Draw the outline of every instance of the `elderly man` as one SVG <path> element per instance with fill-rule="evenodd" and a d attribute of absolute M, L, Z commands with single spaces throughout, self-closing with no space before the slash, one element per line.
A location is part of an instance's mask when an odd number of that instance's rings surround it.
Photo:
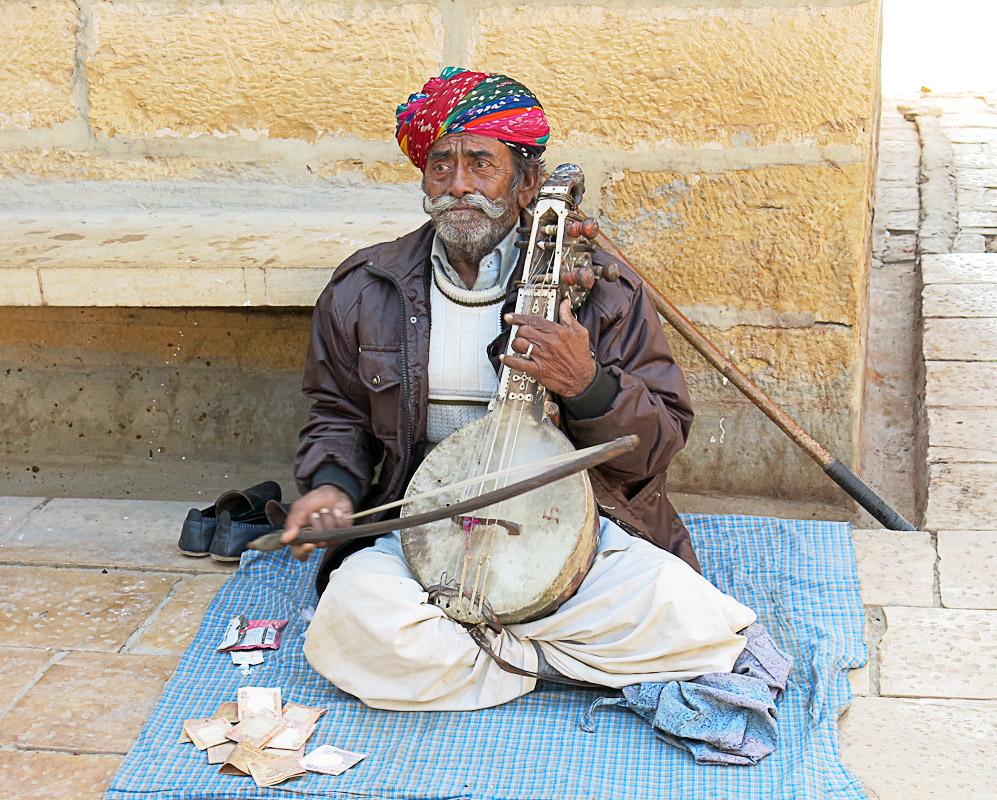
<path fill-rule="evenodd" d="M 489 643 L 503 659 L 528 672 L 553 671 L 574 680 L 616 688 L 643 681 L 679 680 L 731 669 L 745 642 L 737 632 L 754 622 L 754 613 L 701 578 L 687 533 L 664 493 L 664 471 L 685 440 L 692 418 L 688 392 L 640 279 L 623 267 L 620 281 L 597 284 L 575 318 L 565 301 L 557 324 L 511 314 L 523 262 L 515 247 L 517 223 L 542 184 L 542 151 L 549 133 L 542 107 L 529 89 L 506 77 L 449 68 L 398 108 L 398 140 L 403 151 L 423 173 L 424 205 L 431 222 L 395 241 L 360 250 L 338 268 L 316 305 L 303 389 L 314 402 L 301 438 L 295 471 L 304 494 L 291 508 L 283 541 L 292 542 L 303 524 L 320 530 L 346 526 L 349 513 L 399 498 L 428 448 L 481 415 L 497 390 L 498 354 L 505 352 L 511 325 L 520 325 L 508 366 L 533 376 L 558 397 L 565 434 L 580 448 L 637 432 L 641 445 L 590 473 L 602 516 L 598 556 L 575 594 L 546 618 L 508 626 Z M 318 576 L 321 599 L 308 632 L 304 653 L 318 672 L 371 706 L 399 710 L 466 710 L 501 704 L 533 690 L 537 678 L 509 672 L 476 645 L 464 628 L 431 602 L 406 565 L 398 533 L 326 551 Z M 298 558 L 308 558 L 311 545 L 293 545 Z M 606 253 L 595 253 L 597 263 L 609 263 Z"/>

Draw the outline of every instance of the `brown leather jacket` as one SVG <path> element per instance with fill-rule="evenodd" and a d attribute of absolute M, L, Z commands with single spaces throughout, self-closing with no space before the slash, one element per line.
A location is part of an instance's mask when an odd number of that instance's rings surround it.
<path fill-rule="evenodd" d="M 338 486 L 351 496 L 357 509 L 374 507 L 400 497 L 423 455 L 426 427 L 430 327 L 429 258 L 434 229 L 428 224 L 394 241 L 363 249 L 343 262 L 316 303 L 302 390 L 314 401 L 296 453 L 295 474 L 302 492 L 326 483 Z M 597 402 L 597 414 L 562 399 L 561 425 L 577 447 L 592 446 L 632 432 L 640 436 L 641 446 L 589 472 L 601 513 L 616 520 L 623 528 L 675 554 L 699 569 L 689 536 L 665 494 L 665 471 L 674 454 L 684 445 L 694 415 L 684 378 L 673 358 L 654 307 L 636 275 L 620 263 L 621 277 L 617 282 L 598 282 L 576 317 L 590 331 L 590 343 L 600 367 L 598 379 L 605 402 Z M 347 555 L 371 542 L 366 539 L 326 550 L 317 585 L 323 590 L 329 574 Z M 501 335 L 488 347 L 493 363 L 505 348 L 510 330 L 503 322 Z M 513 310 L 521 263 L 512 278 L 503 313 Z M 612 257 L 599 250 L 594 256 L 597 263 L 608 263 Z"/>

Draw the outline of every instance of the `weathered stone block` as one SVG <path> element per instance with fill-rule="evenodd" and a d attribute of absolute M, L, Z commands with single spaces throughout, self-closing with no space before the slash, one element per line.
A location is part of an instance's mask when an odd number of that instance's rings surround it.
<path fill-rule="evenodd" d="M 695 147 L 716 144 L 726 147 L 780 143 L 854 144 L 863 149 L 870 145 L 875 90 L 879 2 L 867 2 L 844 7 L 799 8 L 699 7 L 616 8 L 575 5 L 491 6 L 479 12 L 467 46 L 468 61 L 478 69 L 499 71 L 522 78 L 543 102 L 553 124 L 554 141 L 581 147 L 611 147 L 643 151 L 678 145 Z M 571 69 L 551 70 L 552 43 L 565 42 L 565 31 L 572 31 L 580 46 L 570 46 Z"/>
<path fill-rule="evenodd" d="M 966 608 L 997 609 L 997 530 L 980 531 L 942 531 L 938 532 L 939 569 L 942 604 L 950 608 Z"/>
<path fill-rule="evenodd" d="M 986 238 L 981 234 L 961 232 L 956 235 L 951 250 L 955 253 L 982 253 L 986 251 Z"/>
<path fill-rule="evenodd" d="M 930 534 L 925 532 L 903 532 L 880 530 L 853 530 L 852 539 L 855 550 L 863 604 L 868 605 L 932 606 L 934 602 L 933 592 L 935 553 Z"/>
<path fill-rule="evenodd" d="M 137 489 L 129 480 L 130 470 L 115 466 L 130 458 L 140 473 L 168 470 L 175 481 L 193 459 L 209 459 L 219 463 L 197 467 L 179 484 L 193 487 L 187 495 L 200 509 L 210 504 L 219 491 L 249 485 L 270 476 L 284 481 L 309 404 L 299 390 L 310 323 L 309 310 L 219 310 L 7 308 L 0 331 L 0 400 L 6 412 L 0 416 L 0 435 L 12 452 L 35 453 L 40 460 L 23 463 L 22 471 L 39 464 L 50 482 L 64 453 L 114 459 L 100 467 L 122 480 L 115 496 Z M 175 527 L 161 553 L 165 556 L 179 534 L 180 517 L 172 516 Z M 228 481 L 229 467 L 244 459 L 247 463 L 231 477 L 237 484 Z M 146 487 L 143 497 L 163 497 L 149 489 L 148 475 L 138 480 Z M 58 492 L 80 497 L 80 491 L 67 487 Z M 45 454 L 60 454 L 53 462 L 40 459 Z M 90 556 L 102 557 L 96 548 Z"/>
<path fill-rule="evenodd" d="M 38 672 L 53 658 L 54 653 L 49 650 L 21 647 L 0 647 L 0 711 L 10 705 L 18 695 L 34 681 Z M 0 600 L 0 608 L 10 600 Z"/>
<path fill-rule="evenodd" d="M 993 386 L 997 385 L 997 363 L 986 362 L 933 361 L 929 360 L 926 363 L 926 401 L 929 406 L 968 407 L 989 407 L 993 401 Z"/>
<path fill-rule="evenodd" d="M 854 377 L 858 339 L 855 330 L 849 327 L 828 325 L 789 327 L 741 325 L 722 328 L 699 323 L 696 327 L 748 377 L 780 402 L 816 405 L 847 401 Z M 689 384 L 700 400 L 741 402 L 745 397 L 710 365 L 676 332 L 666 323 L 665 330 L 677 362 L 682 366 Z"/>
<path fill-rule="evenodd" d="M 849 685 L 853 696 L 868 696 L 874 694 L 871 684 L 871 668 L 868 662 L 860 668 L 850 670 L 848 674 Z"/>
<path fill-rule="evenodd" d="M 109 136 L 210 134 L 300 139 L 312 142 L 324 134 L 351 135 L 371 139 L 386 139 L 395 133 L 394 108 L 441 67 L 443 28 L 439 11 L 428 4 L 409 3 L 387 7 L 350 5 L 322 0 L 289 4 L 270 1 L 234 4 L 207 4 L 185 0 L 171 4 L 101 2 L 94 8 L 98 44 L 87 65 L 90 88 L 91 123 L 95 131 Z"/>
<path fill-rule="evenodd" d="M 311 310 L 220 309 L 18 308 L 4 310 L 4 323 L 0 328 L 0 362 L 33 361 L 32 355 L 40 345 L 45 351 L 45 363 L 65 368 L 73 366 L 92 367 L 130 366 L 136 369 L 192 364 L 207 368 L 261 369 L 271 373 L 286 372 L 301 374 L 310 328 Z"/>
<path fill-rule="evenodd" d="M 38 497 L 0 497 L 0 535 L 19 525 L 30 513 L 44 502 L 44 498 Z"/>
<path fill-rule="evenodd" d="M 785 434 L 705 361 L 666 324 L 665 330 L 677 360 L 687 377 L 697 416 L 689 441 L 669 469 L 669 485 L 675 490 L 691 492 L 715 491 L 739 495 L 761 494 L 841 505 L 847 502 L 846 496 Z M 825 446 L 847 459 L 854 440 L 854 417 L 850 409 L 858 347 L 854 328 L 839 326 L 784 328 L 740 325 L 724 329 L 698 324 L 699 329 L 747 375 Z"/>
<path fill-rule="evenodd" d="M 403 186 L 374 191 L 372 198 L 382 204 L 368 211 L 258 210 L 135 211 L 107 210 L 86 216 L 62 213 L 0 215 L 0 265 L 17 267 L 7 301 L 72 307 L 103 306 L 172 307 L 251 306 L 293 300 L 298 305 L 311 307 L 337 265 L 358 249 L 382 241 L 389 241 L 424 224 L 427 218 L 419 209 L 415 191 Z M 364 195 L 343 190 L 343 209 L 362 202 Z M 411 210 L 396 212 L 391 208 L 411 205 Z"/>
<path fill-rule="evenodd" d="M 102 651 L 114 651 L 121 647 L 127 638 L 166 595 L 175 581 L 177 576 L 151 573 L 34 567 L 0 566 L 0 597 L 5 598 L 0 608 L 0 646 L 25 646 Z"/>
<path fill-rule="evenodd" d="M 177 659 L 173 656 L 155 656 L 112 653 L 86 653 L 72 652 L 50 668 L 41 679 L 4 718 L 4 730 L 21 748 L 38 748 L 86 753 L 126 753 L 138 735 L 166 681 L 172 673 Z"/>
<path fill-rule="evenodd" d="M 928 406 L 929 443 L 934 456 L 952 462 L 997 462 L 997 408 L 942 408 Z"/>
<path fill-rule="evenodd" d="M 182 502 L 54 498 L 28 520 L 0 535 L 0 562 L 56 565 L 151 569 L 175 572 L 232 572 L 232 565 L 224 565 L 211 559 L 194 558 L 182 555 L 176 547 L 182 523 L 191 504 Z"/>
<path fill-rule="evenodd" d="M 859 290 L 863 284 L 865 243 L 869 209 L 865 201 L 866 166 L 853 165 L 842 168 L 793 166 L 771 167 L 720 173 L 626 172 L 606 187 L 602 211 L 602 224 L 647 276 L 676 306 L 697 305 L 812 313 L 816 321 L 853 325 L 860 316 Z"/>
<path fill-rule="evenodd" d="M 12 750 L 0 752 L 0 785 L 4 786 L 10 797 L 24 800 L 101 800 L 111 777 L 121 762 L 121 757 L 104 755 L 74 755 L 70 753 L 62 753 Z"/>
<path fill-rule="evenodd" d="M 224 182 L 245 181 L 266 182 L 280 186 L 287 183 L 343 186 L 347 182 L 374 184 L 419 183 L 422 174 L 399 152 L 397 161 L 364 161 L 358 158 L 333 159 L 312 150 L 293 155 L 285 153 L 281 158 L 258 151 L 253 154 L 242 153 L 238 160 L 224 158 L 232 152 L 217 144 L 202 143 L 203 156 L 158 155 L 146 152 L 146 148 L 134 146 L 114 155 L 101 155 L 62 147 L 18 149 L 0 152 L 0 180 L 8 178 L 85 181 L 187 181 L 220 184 Z M 244 187 L 232 186 L 232 196 L 237 197 L 245 192 Z"/>
<path fill-rule="evenodd" d="M 203 618 L 206 608 L 226 580 L 225 576 L 200 575 L 190 578 L 174 591 L 169 600 L 160 610 L 151 624 L 129 651 L 141 654 L 182 654 L 193 638 Z"/>
<path fill-rule="evenodd" d="M 880 644 L 880 693 L 885 696 L 997 699 L 997 676 L 992 667 L 997 654 L 997 611 L 886 607 L 887 630 Z"/>
<path fill-rule="evenodd" d="M 76 112 L 72 97 L 71 79 L 75 61 L 76 47 L 75 38 L 78 21 L 78 5 L 68 0 L 52 0 L 42 3 L 11 0 L 0 5 L 0 52 L 4 53 L 3 68 L 0 72 L 0 130 L 45 128 L 74 119 Z"/>
<path fill-rule="evenodd" d="M 974 284 L 941 284 L 925 286 L 922 295 L 922 309 L 925 317 L 940 318 L 980 318 L 997 317 L 997 284 Z"/>
<path fill-rule="evenodd" d="M 922 279 L 925 285 L 940 284 L 997 284 L 997 254 L 981 253 L 928 254 L 922 256 Z"/>
<path fill-rule="evenodd" d="M 858 777 L 871 796 L 885 800 L 944 800 L 967 797 L 994 800 L 997 796 L 997 764 L 992 757 L 997 741 L 997 702 L 923 700 L 871 697 L 855 698 L 840 721 L 842 761 Z M 958 735 L 957 731 L 972 731 L 972 735 Z"/>
<path fill-rule="evenodd" d="M 997 482 L 997 464 L 990 463 L 964 464 L 933 464 L 929 466 L 929 485 L 925 527 L 931 530 L 985 530 L 990 528 L 997 517 L 997 493 L 993 490 Z"/>
<path fill-rule="evenodd" d="M 42 301 L 40 285 L 36 270 L 32 268 L 18 267 L 10 267 L 0 264 L 0 306 L 40 305 Z"/>
<path fill-rule="evenodd" d="M 924 356 L 926 360 L 973 361 L 997 361 L 997 318 L 970 319 L 948 318 L 930 318 L 925 320 L 923 342 Z"/>
<path fill-rule="evenodd" d="M 788 516 L 798 515 L 802 504 L 823 503 L 841 510 L 847 508 L 848 498 L 823 472 L 817 465 L 759 410 L 747 401 L 724 403 L 704 402 L 694 398 L 696 418 L 689 441 L 669 467 L 668 475 L 670 491 L 694 493 L 719 493 L 725 496 L 759 496 L 797 501 L 786 512 Z M 847 409 L 830 412 L 789 406 L 788 411 L 804 428 L 839 453 L 851 452 L 851 419 Z M 730 513 L 739 513 L 736 504 Z"/>
<path fill-rule="evenodd" d="M 959 223 L 962 228 L 997 228 L 997 210 L 964 210 L 959 215 Z"/>

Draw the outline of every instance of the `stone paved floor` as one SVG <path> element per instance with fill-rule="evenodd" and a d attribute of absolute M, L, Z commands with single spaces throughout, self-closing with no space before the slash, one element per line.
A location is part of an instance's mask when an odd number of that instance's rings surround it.
<path fill-rule="evenodd" d="M 900 473 L 926 472 L 925 498 L 916 486 L 898 504 L 906 514 L 914 504 L 927 507 L 924 532 L 854 531 L 871 657 L 868 665 L 852 674 L 856 697 L 841 721 L 843 758 L 875 797 L 891 800 L 997 798 L 997 504 L 997 168 L 997 101 L 971 96 L 928 99 L 900 114 L 896 103 L 884 102 L 874 240 L 872 312 L 915 288 L 923 293 L 924 417 L 927 443 L 883 440 Z M 0 799 L 97 798 L 135 737 L 214 594 L 233 567 L 181 556 L 174 547 L 180 523 L 190 503 L 0 497 Z M 899 383 L 885 389 L 901 395 L 896 402 L 917 403 Z M 912 464 L 912 455 L 923 452 L 927 465 Z"/>

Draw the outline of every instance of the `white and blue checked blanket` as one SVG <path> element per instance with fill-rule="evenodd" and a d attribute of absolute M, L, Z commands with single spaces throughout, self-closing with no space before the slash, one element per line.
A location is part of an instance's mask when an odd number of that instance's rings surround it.
<path fill-rule="evenodd" d="M 858 780 L 839 763 L 836 721 L 850 700 L 846 671 L 864 664 L 863 617 L 849 532 L 846 524 L 732 516 L 685 516 L 705 573 L 718 587 L 754 609 L 780 648 L 791 654 L 796 663 L 785 695 L 778 703 L 779 748 L 754 767 L 696 765 L 690 754 L 663 743 L 635 713 L 604 714 L 594 734 L 583 732 L 578 721 L 600 692 L 543 684 L 531 694 L 500 707 L 478 711 L 405 713 L 374 710 L 336 689 L 309 667 L 300 648 L 306 624 L 302 611 L 316 603 L 312 579 L 318 563 L 299 564 L 286 553 L 248 553 L 211 604 L 196 637 L 180 661 L 139 738 L 112 779 L 104 800 L 262 800 L 295 795 L 305 798 L 375 798 L 382 800 L 633 800 L 637 798 L 680 797 L 686 800 L 783 800 L 866 799 Z M 234 700 L 240 685 L 280 686 L 285 700 L 328 708 L 307 748 L 329 744 L 370 755 L 340 777 L 311 773 L 266 790 L 257 787 L 251 778 L 219 774 L 191 744 L 177 744 L 183 720 L 209 716 L 221 701 Z M 281 646 L 246 678 L 226 654 L 214 652 L 226 622 L 240 612 L 251 618 L 289 618 Z"/>

